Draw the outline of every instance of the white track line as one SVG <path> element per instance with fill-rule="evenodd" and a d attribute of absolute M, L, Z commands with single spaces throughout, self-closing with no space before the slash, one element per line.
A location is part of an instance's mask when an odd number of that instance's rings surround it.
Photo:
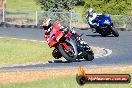
<path fill-rule="evenodd" d="M 28 41 L 39 42 L 47 42 L 45 41 L 32 40 L 28 39 L 16 38 L 4 37 L 0 37 L 1 38 L 6 38 L 18 40 Z"/>
<path fill-rule="evenodd" d="M 112 54 L 112 50 L 108 49 L 105 49 L 107 52 L 108 53 L 103 56 L 107 56 L 111 54 Z M 103 49 L 104 49 L 104 48 L 103 47 Z"/>

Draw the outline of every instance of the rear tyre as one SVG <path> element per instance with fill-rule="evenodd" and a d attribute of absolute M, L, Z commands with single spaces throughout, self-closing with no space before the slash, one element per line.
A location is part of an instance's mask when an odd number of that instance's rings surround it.
<path fill-rule="evenodd" d="M 108 35 L 104 34 L 101 34 L 101 36 L 106 37 Z"/>
<path fill-rule="evenodd" d="M 119 35 L 118 31 L 114 28 L 112 26 L 111 28 L 112 34 L 116 37 L 120 36 Z"/>
<path fill-rule="evenodd" d="M 69 62 L 77 61 L 75 60 L 77 59 L 73 59 L 70 55 L 68 55 L 64 49 L 63 45 L 59 45 L 58 48 L 58 49 L 64 58 Z M 73 57 L 74 57 L 74 56 L 73 55 Z"/>

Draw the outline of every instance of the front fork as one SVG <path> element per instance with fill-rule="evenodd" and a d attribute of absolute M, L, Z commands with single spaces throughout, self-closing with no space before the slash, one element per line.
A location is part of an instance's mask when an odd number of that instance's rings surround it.
<path fill-rule="evenodd" d="M 78 54 L 77 47 L 75 39 L 71 38 L 67 39 L 65 41 L 70 44 L 71 44 L 73 48 L 75 53 L 74 52 L 74 56 L 78 57 L 77 56 Z"/>

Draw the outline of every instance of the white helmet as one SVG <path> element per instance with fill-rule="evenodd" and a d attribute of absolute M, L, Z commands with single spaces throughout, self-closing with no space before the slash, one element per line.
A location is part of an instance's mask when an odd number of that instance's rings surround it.
<path fill-rule="evenodd" d="M 43 26 L 44 30 L 48 30 L 51 26 L 52 24 L 52 20 L 50 18 L 46 18 L 43 22 Z"/>
<path fill-rule="evenodd" d="M 94 9 L 90 8 L 88 10 L 88 15 L 91 16 L 93 15 L 93 10 Z"/>

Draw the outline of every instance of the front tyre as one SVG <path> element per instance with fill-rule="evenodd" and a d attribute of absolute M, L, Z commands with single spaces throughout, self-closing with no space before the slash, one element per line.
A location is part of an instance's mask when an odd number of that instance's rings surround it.
<path fill-rule="evenodd" d="M 88 53 L 87 51 L 87 56 L 84 57 L 84 59 L 88 61 L 92 61 L 94 59 L 94 55 L 93 51 L 89 51 Z"/>
<path fill-rule="evenodd" d="M 71 62 L 76 61 L 76 57 L 75 59 L 72 57 L 75 57 L 68 54 L 65 50 L 64 46 L 63 45 L 59 45 L 58 48 L 58 49 L 64 58 L 69 62 Z M 72 54 L 74 55 L 74 53 Z"/>
<path fill-rule="evenodd" d="M 118 31 L 114 28 L 112 26 L 111 28 L 112 34 L 116 37 L 120 36 L 119 35 Z"/>

